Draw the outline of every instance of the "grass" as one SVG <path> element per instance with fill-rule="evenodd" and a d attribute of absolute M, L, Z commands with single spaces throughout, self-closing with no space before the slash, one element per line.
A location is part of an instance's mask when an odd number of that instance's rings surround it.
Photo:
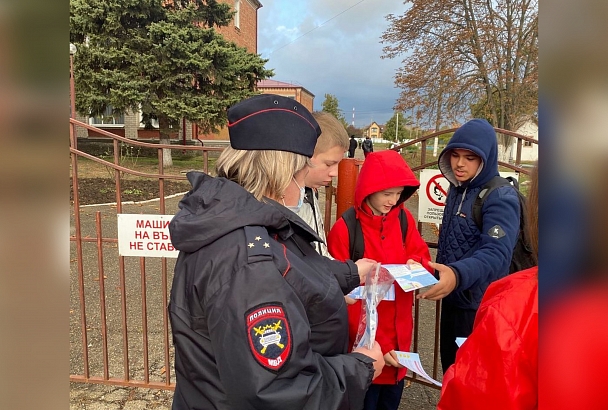
<path fill-rule="evenodd" d="M 123 191 L 125 194 L 138 195 L 143 195 L 144 192 L 142 190 L 138 189 L 127 189 Z"/>
<path fill-rule="evenodd" d="M 109 178 L 113 179 L 115 175 L 114 169 L 83 157 L 78 157 L 78 176 L 81 178 Z M 184 172 L 195 170 L 204 171 L 203 157 L 202 156 L 188 157 L 173 156 L 173 167 L 164 167 L 164 174 L 171 175 L 183 175 Z M 154 174 L 158 174 L 158 159 L 151 157 L 136 157 L 131 158 L 127 157 L 122 159 L 120 165 L 129 169 L 141 172 Z M 208 166 L 209 172 L 213 172 L 216 159 L 210 156 Z M 121 177 L 131 179 L 138 179 L 142 177 L 132 175 L 124 172 Z M 100 158 L 113 163 L 113 157 L 101 156 Z"/>

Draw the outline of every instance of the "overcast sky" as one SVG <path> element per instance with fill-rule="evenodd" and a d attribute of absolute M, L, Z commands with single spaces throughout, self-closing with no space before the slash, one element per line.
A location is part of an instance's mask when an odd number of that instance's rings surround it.
<path fill-rule="evenodd" d="M 320 110 L 326 93 L 335 95 L 348 123 L 352 123 L 352 111 L 355 107 L 355 127 L 365 127 L 373 120 L 383 125 L 393 114 L 392 109 L 399 94 L 394 85 L 394 77 L 402 59 L 381 59 L 382 45 L 379 38 L 389 25 L 384 17 L 388 14 L 402 15 L 405 10 L 404 2 L 397 0 L 261 0 L 263 6 L 258 12 L 258 51 L 268 62 L 265 67 L 275 70 L 274 80 L 299 84 L 315 95 L 314 110 Z"/>

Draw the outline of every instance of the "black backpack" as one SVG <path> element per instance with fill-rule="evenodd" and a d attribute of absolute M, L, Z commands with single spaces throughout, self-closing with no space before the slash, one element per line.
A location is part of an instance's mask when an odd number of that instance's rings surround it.
<path fill-rule="evenodd" d="M 364 251 L 364 240 L 360 222 L 356 217 L 354 207 L 349 207 L 342 215 L 347 227 L 349 234 L 349 243 L 350 259 L 355 262 L 363 257 Z M 399 218 L 401 227 L 403 244 L 405 240 L 408 227 L 407 215 L 402 207 L 400 209 Z"/>
<path fill-rule="evenodd" d="M 482 217 L 481 213 L 483 204 L 492 191 L 502 186 L 510 185 L 514 187 L 518 195 L 520 206 L 520 223 L 518 237 L 513 252 L 509 273 L 513 273 L 522 270 L 530 268 L 537 265 L 525 233 L 526 217 L 526 199 L 519 189 L 519 185 L 516 179 L 512 177 L 502 178 L 504 177 L 496 176 L 482 187 L 472 207 L 472 216 L 475 223 L 480 231 L 482 228 Z"/>

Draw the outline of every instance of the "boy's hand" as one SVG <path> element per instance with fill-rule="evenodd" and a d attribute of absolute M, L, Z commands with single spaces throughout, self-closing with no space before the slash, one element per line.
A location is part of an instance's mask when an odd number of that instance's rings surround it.
<path fill-rule="evenodd" d="M 437 263 L 429 262 L 430 267 L 438 271 L 439 275 L 439 282 L 434 285 L 427 291 L 418 295 L 417 299 L 439 300 L 444 298 L 454 290 L 457 284 L 456 275 L 452 269 L 445 265 Z"/>
<path fill-rule="evenodd" d="M 384 355 L 385 365 L 388 366 L 400 368 L 401 368 L 405 367 L 399 363 L 397 356 L 394 350 L 391 350 Z"/>
<path fill-rule="evenodd" d="M 346 304 L 351 305 L 357 302 L 356 301 L 355 299 L 348 296 L 345 296 L 345 300 Z"/>

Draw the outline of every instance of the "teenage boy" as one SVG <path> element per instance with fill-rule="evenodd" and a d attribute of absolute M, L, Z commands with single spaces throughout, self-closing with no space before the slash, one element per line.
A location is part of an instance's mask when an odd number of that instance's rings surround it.
<path fill-rule="evenodd" d="M 468 337 L 472 331 L 474 320 L 482 298 L 489 284 L 508 274 L 513 251 L 519 232 L 520 208 L 518 194 L 512 186 L 505 186 L 495 189 L 484 202 L 482 210 L 482 229 L 478 228 L 472 217 L 472 205 L 485 184 L 498 175 L 497 140 L 495 130 L 485 119 L 473 119 L 462 126 L 456 131 L 439 157 L 438 163 L 440 171 L 449 182 L 450 187 L 446 201 L 438 244 L 436 263 L 430 265 L 435 269 L 439 282 L 418 297 L 431 300 L 443 299 L 440 328 L 440 349 L 443 372 L 454 363 L 457 349 L 456 337 Z"/>
<path fill-rule="evenodd" d="M 334 177 L 338 177 L 338 166 L 349 146 L 349 137 L 343 125 L 330 113 L 320 111 L 312 113 L 321 128 L 321 134 L 317 141 L 308 174 L 305 178 L 305 194 L 303 204 L 296 213 L 315 231 L 324 242 L 314 242 L 313 245 L 319 254 L 330 257 L 326 244 L 326 237 L 323 220 L 325 216 L 320 213 L 318 194 L 318 188 L 329 185 Z"/>
<path fill-rule="evenodd" d="M 430 257 L 428 247 L 418 232 L 414 218 L 402 204 L 419 188 L 419 182 L 407 164 L 396 151 L 386 150 L 369 154 L 361 168 L 355 189 L 355 217 L 359 221 L 363 238 L 364 249 L 363 256 L 385 264 L 405 264 L 411 260 L 421 263 L 426 269 L 433 271 L 428 264 Z M 410 351 L 413 326 L 412 312 L 413 292 L 405 292 L 396 284 L 394 300 L 382 300 L 378 306 L 378 326 L 375 340 L 380 344 L 386 364 L 381 374 L 369 388 L 364 401 L 364 410 L 397 410 L 400 403 L 407 369 L 398 362 L 395 350 Z M 342 216 L 334 225 L 328 235 L 328 245 L 330 253 L 338 260 L 349 260 L 351 254 L 348 228 Z M 349 343 L 352 348 L 361 319 L 361 301 L 348 305 L 349 329 Z M 401 218 L 407 219 L 407 229 L 404 242 L 401 222 Z"/>

